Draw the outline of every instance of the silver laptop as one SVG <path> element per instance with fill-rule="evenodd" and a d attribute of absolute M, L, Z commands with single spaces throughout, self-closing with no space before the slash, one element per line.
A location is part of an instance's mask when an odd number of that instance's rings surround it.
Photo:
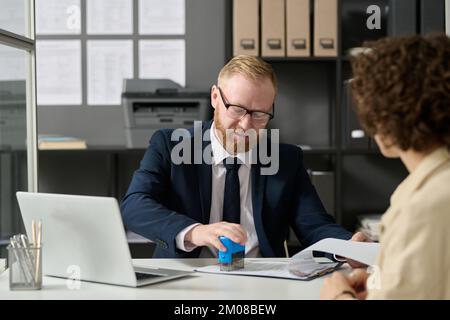
<path fill-rule="evenodd" d="M 116 198 L 21 192 L 17 192 L 17 199 L 29 239 L 30 238 L 32 220 L 42 220 L 42 243 L 43 271 L 45 275 L 73 279 L 74 270 L 79 270 L 80 280 L 136 287 L 164 281 L 189 275 L 191 272 L 167 269 L 133 267 L 131 256 L 118 204 Z"/>

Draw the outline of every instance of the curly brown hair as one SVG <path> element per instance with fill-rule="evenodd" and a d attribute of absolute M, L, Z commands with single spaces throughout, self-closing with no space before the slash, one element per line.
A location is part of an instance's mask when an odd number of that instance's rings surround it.
<path fill-rule="evenodd" d="M 450 38 L 443 34 L 430 34 L 425 36 L 392 37 L 364 43 L 365 51 L 352 58 L 351 62 L 353 73 L 352 88 L 353 96 L 360 121 L 364 128 L 370 135 L 379 134 L 388 136 L 393 139 L 395 144 L 403 150 L 412 149 L 416 151 L 424 151 L 436 144 L 445 145 L 450 150 Z"/>

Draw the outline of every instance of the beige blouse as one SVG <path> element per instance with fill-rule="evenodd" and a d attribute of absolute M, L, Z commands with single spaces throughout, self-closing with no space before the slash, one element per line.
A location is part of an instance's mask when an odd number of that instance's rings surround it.
<path fill-rule="evenodd" d="M 380 241 L 380 250 L 376 265 L 370 271 L 371 275 L 367 280 L 368 294 L 368 299 L 450 299 L 450 152 L 445 148 L 440 148 L 426 157 L 417 167 L 398 187 L 391 198 L 391 205 L 381 220 Z"/>

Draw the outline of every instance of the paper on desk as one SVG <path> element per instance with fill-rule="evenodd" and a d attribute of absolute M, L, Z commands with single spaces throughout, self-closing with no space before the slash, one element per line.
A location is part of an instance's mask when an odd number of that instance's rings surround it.
<path fill-rule="evenodd" d="M 245 258 L 245 265 L 244 269 L 232 271 L 221 271 L 219 265 L 212 265 L 196 269 L 195 271 L 210 273 L 255 276 L 281 278 L 301 280 L 309 280 L 333 271 L 339 266 L 339 263 L 318 263 L 313 256 L 313 251 L 319 251 L 333 254 L 351 259 L 372 266 L 375 262 L 379 247 L 379 243 L 367 243 L 328 238 L 320 241 L 296 254 L 288 262 L 283 262 L 265 261 L 265 259 L 251 260 Z"/>
<path fill-rule="evenodd" d="M 316 262 L 313 257 L 313 251 L 325 252 L 357 261 L 367 265 L 371 265 L 375 264 L 376 258 L 379 248 L 379 244 L 371 242 L 357 242 L 355 241 L 327 238 L 316 243 L 303 250 L 292 257 L 289 263 L 288 269 L 293 273 L 303 276 L 308 276 L 317 269 L 320 269 L 321 264 Z"/>
<path fill-rule="evenodd" d="M 261 260 L 253 261 L 246 259 L 244 269 L 237 270 L 231 271 L 221 271 L 219 265 L 212 265 L 199 268 L 194 271 L 209 273 L 215 273 L 233 275 L 262 276 L 261 277 L 287 278 L 289 279 L 301 279 L 301 277 L 295 275 L 289 272 L 288 268 L 288 262 L 268 262 Z"/>
<path fill-rule="evenodd" d="M 304 269 L 310 271 L 307 275 L 295 274 L 289 271 L 288 267 L 289 265 L 289 261 L 282 262 L 264 261 L 266 259 L 254 260 L 250 260 L 246 259 L 244 269 L 232 271 L 221 271 L 219 265 L 212 265 L 199 268 L 194 270 L 200 272 L 234 275 L 256 276 L 263 277 L 281 278 L 299 280 L 309 280 L 313 278 L 327 273 L 334 270 L 334 268 L 339 264 L 335 263 L 321 264 L 319 268 L 314 264 L 309 264 L 313 269 Z M 306 264 L 304 268 L 308 268 Z"/>

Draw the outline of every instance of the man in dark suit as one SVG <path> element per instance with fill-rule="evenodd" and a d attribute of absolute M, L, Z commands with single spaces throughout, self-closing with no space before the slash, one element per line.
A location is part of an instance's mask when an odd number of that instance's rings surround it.
<path fill-rule="evenodd" d="M 271 66 L 258 58 L 249 56 L 236 56 L 219 72 L 218 83 L 211 88 L 211 103 L 214 109 L 214 121 L 204 122 L 188 131 L 159 130 L 152 137 L 139 169 L 135 173 L 121 207 L 124 223 L 128 229 L 153 241 L 158 245 L 153 256 L 163 258 L 202 257 L 217 256 L 217 250 L 226 250 L 217 237 L 225 236 L 238 243 L 245 244 L 247 257 L 285 257 L 284 244 L 290 226 L 303 246 L 308 246 L 322 239 L 331 237 L 364 241 L 364 236 L 358 233 L 353 236 L 334 222 L 333 218 L 326 212 L 304 168 L 301 148 L 292 145 L 280 144 L 267 138 L 263 131 L 274 114 L 274 102 L 277 88 L 275 75 Z M 266 143 L 271 162 L 269 167 L 261 158 L 262 143 Z"/>

